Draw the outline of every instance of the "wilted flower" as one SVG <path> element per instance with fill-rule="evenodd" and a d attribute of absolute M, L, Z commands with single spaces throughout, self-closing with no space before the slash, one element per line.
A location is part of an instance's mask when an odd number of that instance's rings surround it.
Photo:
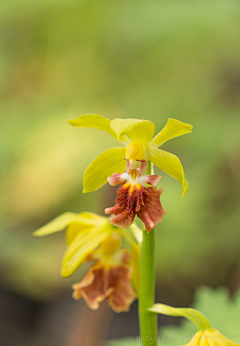
<path fill-rule="evenodd" d="M 133 290 L 130 282 L 132 275 L 132 267 L 130 266 L 131 254 L 127 249 L 123 249 L 117 250 L 120 245 L 120 235 L 116 232 L 114 232 L 101 244 L 99 249 L 94 251 L 87 257 L 86 261 L 94 260 L 95 264 L 90 269 L 80 283 L 75 284 L 72 286 L 74 290 L 73 295 L 74 299 L 79 299 L 83 297 L 90 308 L 94 310 L 99 307 L 99 303 L 108 298 L 108 302 L 112 309 L 116 312 L 128 311 L 131 303 L 135 300 L 136 296 Z"/>
<path fill-rule="evenodd" d="M 93 260 L 95 263 L 80 283 L 73 285 L 74 291 L 73 295 L 75 299 L 84 298 L 89 306 L 93 309 L 97 308 L 100 301 L 108 298 L 110 306 L 117 312 L 128 310 L 129 306 L 135 298 L 135 294 L 131 286 L 130 280 L 133 279 L 135 291 L 138 292 L 139 280 L 139 268 L 140 248 L 133 237 L 130 232 L 124 229 L 115 227 L 110 224 L 108 217 L 103 217 L 93 213 L 83 212 L 78 214 L 74 213 L 64 213 L 53 220 L 33 233 L 36 236 L 43 236 L 57 232 L 66 228 L 66 234 L 67 248 L 63 257 L 61 275 L 67 277 L 71 276 L 76 269 L 84 262 Z M 118 249 L 120 245 L 121 236 L 124 237 L 131 246 L 131 252 L 126 249 Z M 133 233 L 137 235 L 137 239 L 141 241 L 140 231 L 135 224 L 132 227 Z"/>
<path fill-rule="evenodd" d="M 178 157 L 168 152 L 159 149 L 157 148 L 170 139 L 191 132 L 192 126 L 173 119 L 169 119 L 165 127 L 153 138 L 155 130 L 155 126 L 150 120 L 128 119 L 115 119 L 111 121 L 99 115 L 83 115 L 74 120 L 67 120 L 73 127 L 91 127 L 106 131 L 121 143 L 127 146 L 134 142 L 135 144 L 133 153 L 137 160 L 143 160 L 139 157 L 142 157 L 146 164 L 149 160 L 155 165 L 179 181 L 182 185 L 182 196 L 188 191 L 188 183 L 185 177 L 184 170 Z M 107 150 L 98 156 L 87 168 L 83 178 L 84 192 L 88 192 L 95 191 L 107 182 L 107 178 L 114 173 L 123 173 L 126 169 L 125 159 L 130 160 L 126 155 L 126 147 L 120 147 Z M 134 150 L 137 149 L 137 154 Z"/>

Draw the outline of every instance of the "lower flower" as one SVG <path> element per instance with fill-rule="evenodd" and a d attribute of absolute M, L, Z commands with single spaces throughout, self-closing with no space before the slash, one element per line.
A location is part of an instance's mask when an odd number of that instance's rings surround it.
<path fill-rule="evenodd" d="M 189 308 L 178 308 L 172 307 L 168 305 L 162 304 L 154 304 L 151 308 L 147 309 L 152 312 L 163 314 L 169 316 L 185 317 L 189 320 L 194 323 L 199 330 L 191 339 L 192 340 L 184 346 L 240 346 L 220 333 L 217 329 L 211 327 L 210 323 L 206 317 L 199 311 L 195 309 Z"/>
<path fill-rule="evenodd" d="M 95 262 L 94 266 L 89 270 L 81 282 L 73 285 L 73 298 L 76 299 L 84 298 L 89 307 L 94 310 L 98 309 L 99 303 L 107 298 L 109 304 L 115 312 L 119 312 L 128 311 L 131 304 L 135 299 L 136 297 L 131 285 L 132 272 L 132 268 L 130 265 L 131 253 L 126 249 L 122 249 L 109 254 L 109 249 L 114 247 L 109 246 L 110 242 L 112 242 L 111 236 L 100 248 L 88 256 L 87 260 L 94 260 Z"/>
<path fill-rule="evenodd" d="M 199 331 L 194 335 L 190 341 L 186 346 L 234 346 L 238 345 L 223 335 L 217 330 L 214 328 L 208 328 L 203 331 Z"/>

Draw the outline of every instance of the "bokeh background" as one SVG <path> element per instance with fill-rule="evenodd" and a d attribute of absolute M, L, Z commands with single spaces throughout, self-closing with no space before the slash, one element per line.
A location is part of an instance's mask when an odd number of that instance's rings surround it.
<path fill-rule="evenodd" d="M 33 238 L 31 232 L 65 211 L 79 212 L 87 210 L 102 214 L 105 207 L 113 205 L 115 190 L 107 185 L 94 193 L 82 194 L 82 176 L 87 165 L 101 152 L 110 147 L 119 145 L 106 133 L 93 129 L 78 129 L 70 127 L 65 120 L 91 113 L 100 114 L 111 119 L 118 117 L 148 119 L 154 122 L 158 131 L 165 125 L 169 116 L 194 125 L 193 133 L 165 143 L 163 149 L 175 153 L 182 161 L 190 187 L 186 196 L 181 199 L 181 185 L 162 171 L 155 171 L 163 176 L 160 184 L 163 189 L 162 204 L 167 213 L 157 232 L 157 275 L 156 300 L 177 306 L 188 305 L 194 301 L 194 292 L 201 285 L 215 287 L 226 286 L 232 297 L 240 285 L 240 199 L 240 40 L 240 3 L 236 0 L 211 0 L 191 1 L 187 0 L 137 1 L 29 0 L 2 0 L 0 6 L 0 98 L 1 120 L 1 218 L 0 241 L 0 345 L 37 346 L 47 345 L 88 346 L 106 345 L 101 340 L 139 335 L 136 302 L 129 313 L 114 315 L 104 302 L 98 312 L 91 312 L 82 301 L 76 302 L 71 299 L 71 284 L 80 280 L 86 268 L 81 268 L 69 279 L 60 278 L 61 258 L 65 248 L 64 232 L 44 238 Z M 159 324 L 173 323 L 174 319 L 159 317 Z"/>

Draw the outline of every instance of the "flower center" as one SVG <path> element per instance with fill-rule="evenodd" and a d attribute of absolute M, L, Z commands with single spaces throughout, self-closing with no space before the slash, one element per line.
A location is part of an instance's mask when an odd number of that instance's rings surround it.
<path fill-rule="evenodd" d="M 126 159 L 130 161 L 131 163 L 135 161 L 142 161 L 145 159 L 144 155 L 145 153 L 144 146 L 141 144 L 137 142 L 132 142 L 127 146 L 126 151 Z"/>

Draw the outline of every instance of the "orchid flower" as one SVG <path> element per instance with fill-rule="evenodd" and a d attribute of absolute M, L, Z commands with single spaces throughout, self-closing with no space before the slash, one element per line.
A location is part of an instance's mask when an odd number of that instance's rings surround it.
<path fill-rule="evenodd" d="M 77 300 L 83 297 L 89 307 L 94 310 L 98 309 L 99 303 L 108 298 L 108 303 L 115 312 L 119 312 L 128 311 L 131 304 L 135 299 L 136 297 L 130 282 L 132 275 L 132 271 L 133 269 L 130 264 L 131 258 L 131 253 L 126 249 L 118 249 L 120 245 L 120 237 L 117 231 L 114 231 L 106 240 L 102 242 L 99 248 L 91 253 L 87 258 L 88 261 L 94 260 L 95 264 L 89 270 L 81 282 L 73 285 L 74 292 L 73 293 L 73 298 Z"/>
<path fill-rule="evenodd" d="M 174 119 L 169 119 L 166 125 L 158 134 L 154 136 L 155 126 L 150 120 L 128 119 L 122 119 L 116 118 L 111 121 L 103 116 L 97 115 L 83 115 L 74 120 L 68 120 L 69 124 L 75 127 L 91 127 L 106 131 L 119 142 L 127 146 L 134 144 L 132 154 L 135 156 L 136 160 L 148 162 L 148 160 L 156 166 L 176 179 L 182 184 L 182 196 L 184 196 L 188 189 L 188 183 L 186 179 L 182 165 L 178 157 L 170 153 L 157 148 L 170 139 L 171 139 L 191 132 L 192 126 Z M 94 191 L 98 189 L 107 182 L 107 178 L 114 173 L 123 173 L 126 169 L 125 159 L 129 160 L 126 156 L 126 147 L 118 147 L 109 149 L 100 154 L 86 169 L 83 179 L 84 193 Z M 138 148 L 136 153 L 135 149 Z"/>
<path fill-rule="evenodd" d="M 66 234 L 67 248 L 63 257 L 61 273 L 62 277 L 69 277 L 84 262 L 92 260 L 95 261 L 95 265 L 91 268 L 80 284 L 73 285 L 75 299 L 84 298 L 89 306 L 93 309 L 98 308 L 99 302 L 107 298 L 112 308 L 118 312 L 123 311 L 127 311 L 131 303 L 135 298 L 135 294 L 130 283 L 131 278 L 132 278 L 136 294 L 138 294 L 139 286 L 139 272 L 140 250 L 138 242 L 141 242 L 141 232 L 135 224 L 131 226 L 132 234 L 125 229 L 114 227 L 109 223 L 109 219 L 90 212 L 74 213 L 67 212 L 59 216 L 33 233 L 34 236 L 43 236 L 58 232 L 66 228 Z M 119 249 L 121 236 L 131 245 L 131 251 L 124 249 Z M 125 288 L 124 294 L 121 297 L 121 291 L 124 286 Z M 102 287 L 98 291 L 96 287 Z"/>

